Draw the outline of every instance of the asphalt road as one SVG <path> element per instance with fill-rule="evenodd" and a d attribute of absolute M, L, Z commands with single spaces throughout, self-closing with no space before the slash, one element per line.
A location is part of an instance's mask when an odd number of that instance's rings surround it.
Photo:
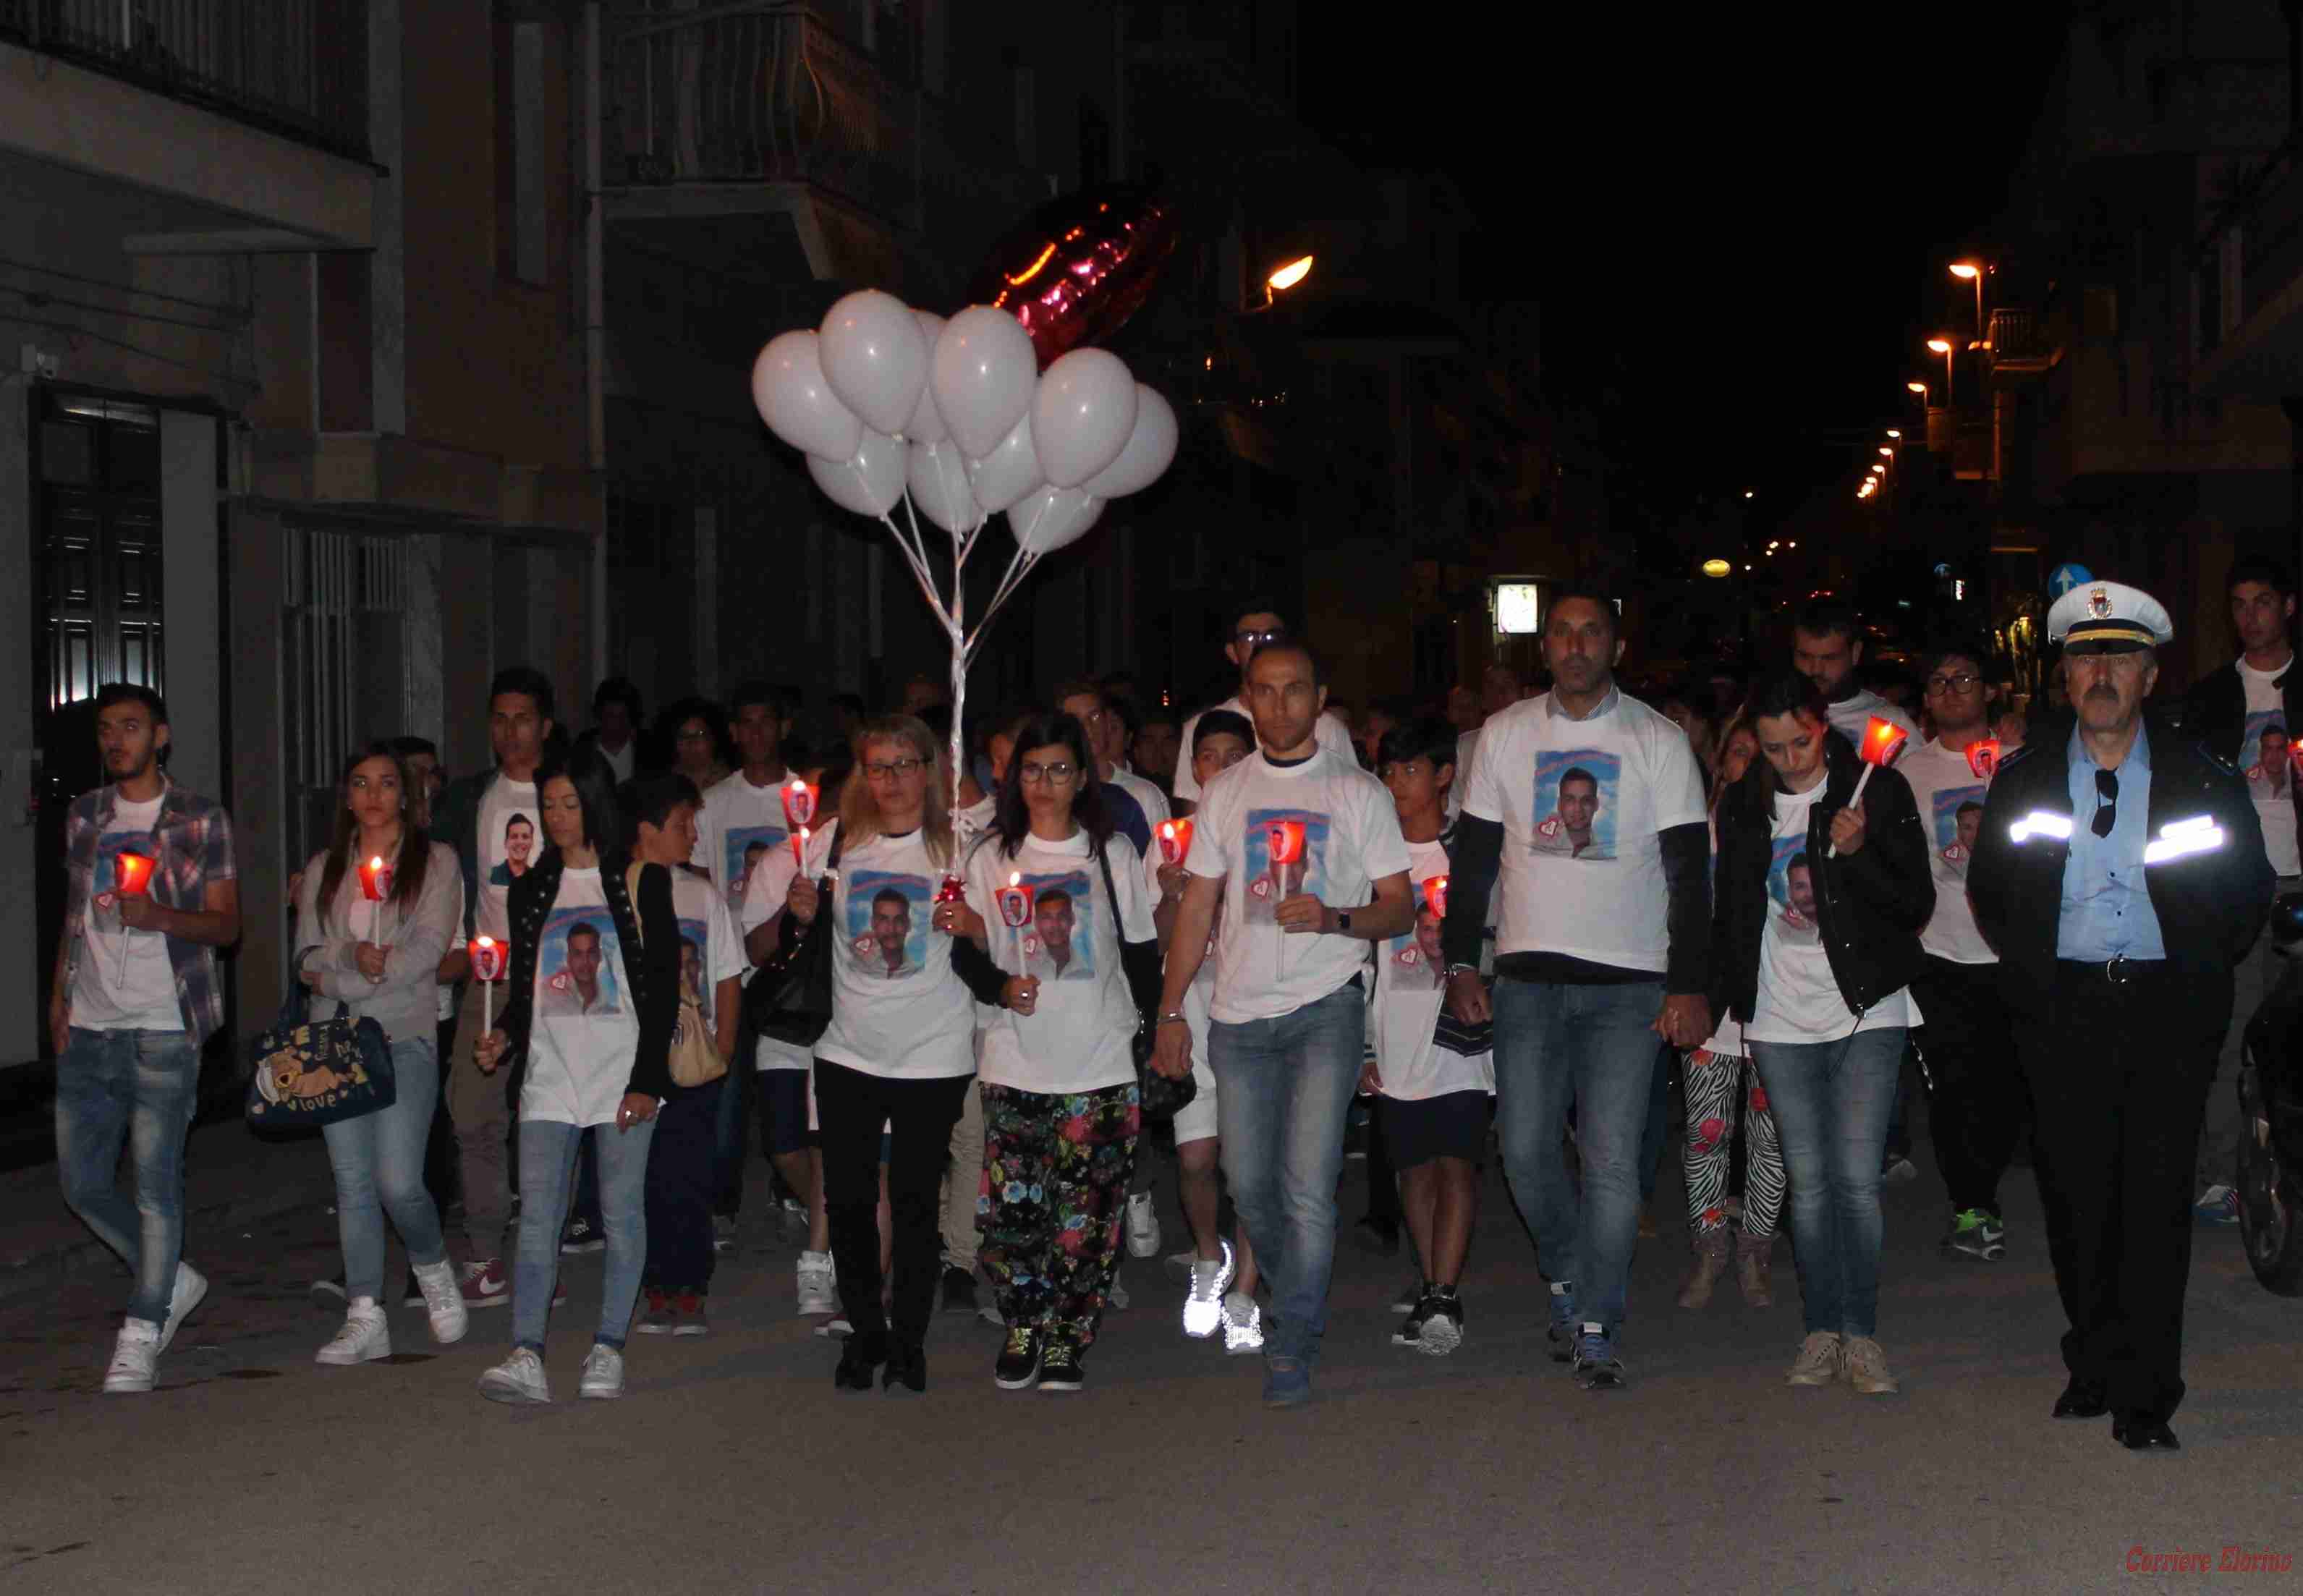
<path fill-rule="evenodd" d="M 2256 1288 L 2231 1231 L 2202 1235 L 2189 1301 L 2190 1399 L 2177 1418 L 2181 1457 L 2132 1457 L 2109 1440 L 2108 1422 L 2050 1423 L 2060 1324 L 2028 1172 L 2011 1177 L 2011 1257 L 1995 1267 L 1938 1259 L 1941 1194 L 1931 1175 L 1890 1191 L 1881 1338 L 1904 1384 L 1896 1398 L 1784 1388 L 1781 1376 L 1801 1336 L 1795 1274 L 1779 1244 L 1775 1307 L 1748 1310 L 1730 1283 L 1701 1314 L 1673 1305 L 1685 1254 L 1675 1236 L 1641 1244 L 1623 1347 L 1633 1383 L 1611 1396 L 1582 1393 L 1545 1356 L 1531 1253 L 1492 1175 L 1466 1292 L 1468 1343 L 1438 1360 L 1388 1344 L 1405 1264 L 1343 1247 L 1316 1403 L 1288 1414 L 1259 1408 L 1260 1364 L 1184 1338 L 1157 1264 L 1130 1262 L 1135 1306 L 1108 1319 L 1084 1394 L 1000 1393 L 989 1379 L 999 1332 L 969 1319 L 938 1319 L 924 1397 L 835 1394 L 832 1347 L 791 1314 L 791 1248 L 761 1215 L 722 1262 L 708 1338 L 632 1340 L 629 1395 L 615 1404 L 571 1399 L 598 1292 L 599 1257 L 569 1261 L 572 1304 L 555 1317 L 549 1361 L 559 1404 L 515 1411 L 481 1400 L 473 1382 L 505 1350 L 509 1311 L 482 1311 L 462 1345 L 431 1346 L 419 1311 L 393 1310 L 394 1362 L 342 1370 L 310 1362 L 341 1315 L 305 1287 L 336 1266 L 332 1217 L 319 1211 L 192 1242 L 216 1288 L 162 1364 L 162 1389 L 140 1398 L 98 1393 L 125 1283 L 95 1271 L 0 1308 L 0 1590 L 50 1592 L 862 1592 L 2054 1591 L 2299 1587 L 2290 1573 L 2215 1574 L 2224 1550 L 2303 1556 L 2303 1365 L 2296 1357 L 2303 1306 Z M 2131 1572 L 2139 1557 L 2205 1554 L 2206 1575 Z M 1346 1215 L 1362 1205 L 1357 1172 L 1346 1175 Z"/>

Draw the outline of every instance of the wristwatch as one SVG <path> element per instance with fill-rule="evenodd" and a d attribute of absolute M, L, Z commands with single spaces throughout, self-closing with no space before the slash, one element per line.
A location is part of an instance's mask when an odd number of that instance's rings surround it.
<path fill-rule="evenodd" d="M 1337 923 L 1339 934 L 1349 935 L 1351 932 L 1351 911 L 1347 910 L 1337 911 Z"/>

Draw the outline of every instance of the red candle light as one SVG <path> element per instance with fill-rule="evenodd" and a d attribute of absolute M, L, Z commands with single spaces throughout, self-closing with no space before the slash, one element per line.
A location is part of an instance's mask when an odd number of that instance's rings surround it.
<path fill-rule="evenodd" d="M 1971 773 L 1978 778 L 1987 781 L 1993 777 L 2001 756 L 2002 744 L 1998 738 L 1979 739 L 1969 746 L 1966 756 Z"/>
<path fill-rule="evenodd" d="M 1869 721 L 1859 750 L 1860 756 L 1866 764 L 1874 766 L 1883 766 L 1891 764 L 1907 740 L 1908 734 L 1902 727 L 1886 719 L 1873 716 Z"/>
<path fill-rule="evenodd" d="M 149 879 L 156 863 L 152 857 L 133 853 L 122 852 L 114 857 L 115 892 L 122 897 L 144 897 L 148 894 Z"/>
<path fill-rule="evenodd" d="M 506 974 L 503 947 L 487 935 L 479 935 L 473 939 L 468 948 L 471 977 L 482 984 L 484 1013 L 483 1034 L 492 1029 L 493 984 L 504 979 Z"/>
<path fill-rule="evenodd" d="M 389 896 L 392 874 L 391 868 L 379 856 L 372 857 L 359 866 L 359 873 L 365 899 L 373 903 L 380 903 Z"/>
<path fill-rule="evenodd" d="M 783 788 L 781 793 L 783 809 L 789 827 L 802 830 L 811 825 L 817 810 L 819 788 L 795 775 Z"/>
<path fill-rule="evenodd" d="M 1427 905 L 1435 916 L 1444 920 L 1447 913 L 1447 898 L 1449 882 L 1448 875 L 1441 874 L 1425 880 L 1423 887 Z"/>
<path fill-rule="evenodd" d="M 1030 922 L 1033 917 L 1035 896 L 1034 888 L 1022 884 L 1019 874 L 1011 874 L 1010 882 L 997 892 L 997 902 L 1002 923 L 1011 927 L 1019 928 Z"/>
<path fill-rule="evenodd" d="M 1163 822 L 1159 830 L 1159 841 L 1164 864 L 1171 866 L 1182 865 L 1188 854 L 1194 825 L 1190 817 Z"/>

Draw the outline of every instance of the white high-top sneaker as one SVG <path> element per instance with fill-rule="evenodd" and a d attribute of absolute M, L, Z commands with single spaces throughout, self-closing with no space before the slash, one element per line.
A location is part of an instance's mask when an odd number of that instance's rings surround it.
<path fill-rule="evenodd" d="M 464 1338 L 468 1327 L 468 1313 L 452 1262 L 444 1258 L 434 1264 L 413 1267 L 434 1340 L 444 1345 L 456 1342 Z"/>
<path fill-rule="evenodd" d="M 390 1357 L 392 1350 L 386 1315 L 373 1297 L 364 1296 L 352 1299 L 344 1323 L 336 1335 L 316 1354 L 316 1363 L 334 1365 L 348 1365 Z"/>
<path fill-rule="evenodd" d="M 152 1390 L 160 1344 L 160 1327 L 149 1321 L 131 1317 L 125 1320 L 116 1340 L 114 1355 L 105 1374 L 104 1389 L 106 1393 L 139 1393 Z"/>

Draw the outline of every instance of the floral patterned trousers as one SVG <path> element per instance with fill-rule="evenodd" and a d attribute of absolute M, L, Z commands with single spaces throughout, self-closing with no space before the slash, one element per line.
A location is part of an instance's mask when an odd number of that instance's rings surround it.
<path fill-rule="evenodd" d="M 1083 1094 L 1055 1095 L 983 1085 L 984 1161 L 977 1203 L 977 1223 L 983 1237 L 980 1257 L 1006 1323 L 1067 1337 L 1082 1348 L 1092 1344 L 1119 1259 L 1126 1195 L 1140 1127 L 1138 1088 L 1132 1083 Z"/>

